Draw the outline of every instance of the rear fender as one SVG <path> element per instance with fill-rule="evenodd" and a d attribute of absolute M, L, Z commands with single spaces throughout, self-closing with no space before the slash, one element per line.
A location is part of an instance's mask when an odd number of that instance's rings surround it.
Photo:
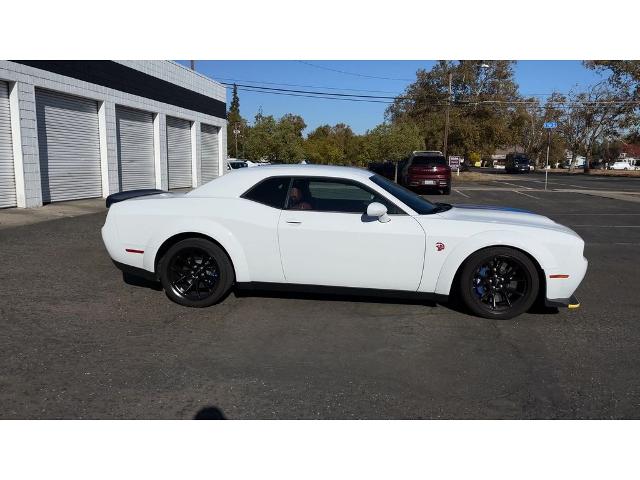
<path fill-rule="evenodd" d="M 240 243 L 230 230 L 215 221 L 203 219 L 201 216 L 196 222 L 186 219 L 173 223 L 170 227 L 162 230 L 154 235 L 145 249 L 143 264 L 143 268 L 151 272 L 155 272 L 155 264 L 158 251 L 165 241 L 174 236 L 186 233 L 194 233 L 210 237 L 224 248 L 228 254 L 233 264 L 235 272 L 236 280 L 240 282 L 250 281 L 249 271 L 245 253 Z"/>

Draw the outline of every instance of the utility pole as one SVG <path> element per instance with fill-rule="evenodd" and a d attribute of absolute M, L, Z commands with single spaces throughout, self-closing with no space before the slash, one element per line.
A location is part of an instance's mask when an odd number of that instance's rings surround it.
<path fill-rule="evenodd" d="M 190 69 L 194 71 L 195 71 L 195 60 L 190 60 Z"/>
<path fill-rule="evenodd" d="M 449 127 L 450 115 L 450 111 L 452 91 L 452 72 L 448 72 L 448 98 L 445 119 L 445 127 L 443 147 L 443 152 L 445 159 L 447 159 L 448 141 Z"/>
<path fill-rule="evenodd" d="M 233 133 L 234 133 L 235 141 L 235 147 L 234 152 L 235 158 L 238 158 L 238 136 L 240 133 L 239 125 L 235 123 Z"/>

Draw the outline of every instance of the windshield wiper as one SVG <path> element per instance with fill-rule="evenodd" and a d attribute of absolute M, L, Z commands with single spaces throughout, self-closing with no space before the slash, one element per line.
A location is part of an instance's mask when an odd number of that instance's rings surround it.
<path fill-rule="evenodd" d="M 433 213 L 439 213 L 450 210 L 453 206 L 450 204 L 440 202 L 436 202 L 435 204 L 436 206 L 432 212 Z"/>

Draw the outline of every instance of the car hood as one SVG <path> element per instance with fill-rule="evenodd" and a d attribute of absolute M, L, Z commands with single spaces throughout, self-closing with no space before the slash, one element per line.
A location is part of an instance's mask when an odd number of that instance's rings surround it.
<path fill-rule="evenodd" d="M 525 210 L 515 208 L 494 206 L 474 205 L 459 204 L 453 205 L 451 209 L 440 213 L 438 215 L 449 220 L 472 222 L 478 222 L 488 224 L 516 225 L 521 226 L 543 228 L 570 233 L 577 236 L 577 234 L 568 228 L 555 222 L 547 217 Z"/>

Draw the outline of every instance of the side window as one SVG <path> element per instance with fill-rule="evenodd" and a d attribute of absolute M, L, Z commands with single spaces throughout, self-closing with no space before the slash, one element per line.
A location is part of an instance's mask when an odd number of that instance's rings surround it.
<path fill-rule="evenodd" d="M 287 203 L 287 209 L 296 210 L 307 210 L 350 213 L 364 213 L 371 202 L 378 202 L 384 204 L 390 214 L 402 213 L 397 207 L 380 195 L 354 182 L 340 180 L 317 178 L 294 178 Z"/>
<path fill-rule="evenodd" d="M 274 208 L 281 209 L 284 207 L 285 201 L 289 187 L 290 181 L 290 177 L 274 177 L 262 181 L 254 186 L 241 196 L 243 198 L 267 205 Z"/>

